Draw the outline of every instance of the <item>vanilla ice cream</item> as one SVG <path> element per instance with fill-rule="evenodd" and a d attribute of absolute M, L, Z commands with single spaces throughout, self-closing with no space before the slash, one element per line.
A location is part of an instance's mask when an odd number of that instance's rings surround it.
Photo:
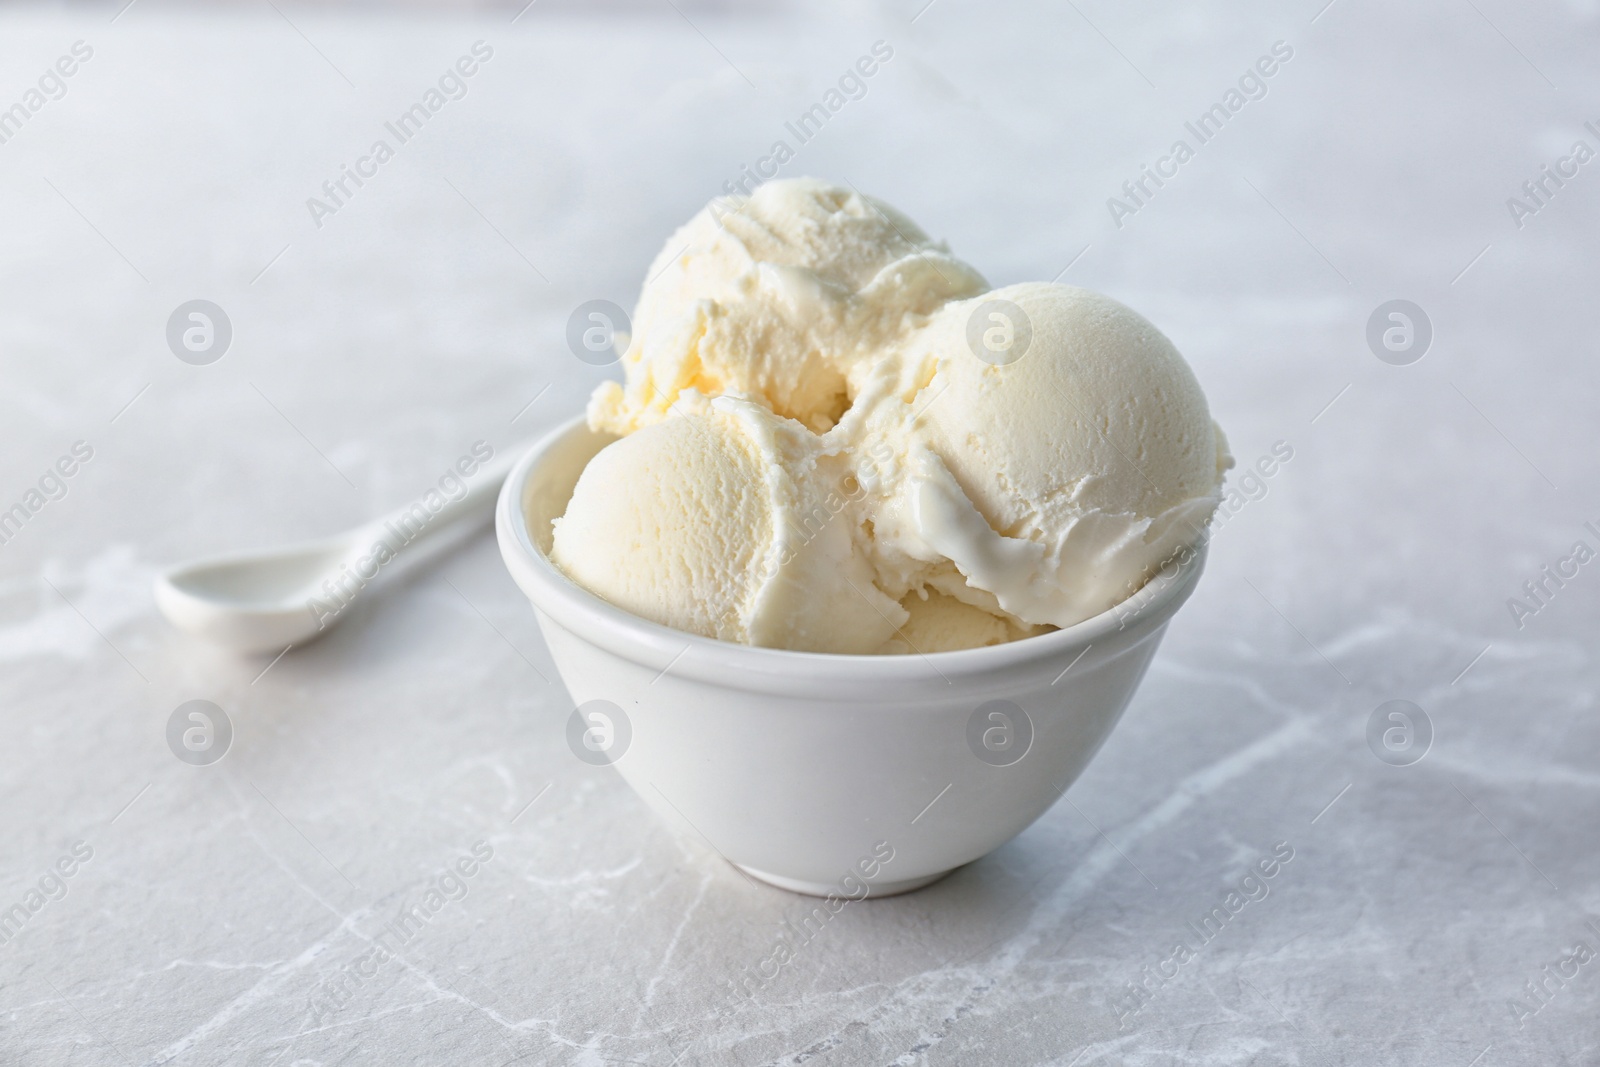
<path fill-rule="evenodd" d="M 873 480 L 875 551 L 884 587 L 893 593 L 926 584 L 1024 623 L 1066 626 L 1106 610 L 1133 593 L 1178 549 L 1200 538 L 1219 499 L 1222 476 L 1232 462 L 1197 381 L 1171 342 L 1143 317 L 1105 295 L 1065 285 L 1024 283 L 946 305 L 884 368 L 894 387 L 883 399 L 860 405 L 860 425 L 844 427 L 860 440 L 863 454 L 891 452 L 895 460 Z M 995 315 L 1014 317 L 1031 340 L 1015 362 L 993 363 L 977 357 L 970 339 Z"/>
<path fill-rule="evenodd" d="M 696 634 L 760 646 L 823 652 L 874 652 L 907 618 L 906 611 L 876 588 L 855 506 L 861 489 L 839 457 L 824 455 L 817 435 L 752 403 L 726 397 L 714 400 L 704 414 L 670 418 L 614 442 L 594 457 L 580 476 L 564 517 L 555 521 L 552 560 L 576 582 L 615 605 L 647 619 Z"/>
<path fill-rule="evenodd" d="M 877 651 L 886 654 L 924 654 L 995 645 L 1046 631 L 1049 627 L 1024 625 L 968 604 L 930 587 L 907 595 L 900 603 L 909 617 Z"/>
<path fill-rule="evenodd" d="M 851 370 L 872 360 L 950 298 L 980 293 L 988 287 L 983 278 L 895 209 L 851 190 L 809 178 L 767 182 L 750 195 L 716 199 L 674 234 L 651 265 L 634 314 L 629 345 L 621 360 L 626 382 L 602 385 L 591 401 L 588 418 L 593 425 L 622 435 L 659 420 L 689 390 L 701 396 L 742 395 L 820 432 L 830 427 L 849 404 Z"/>
<path fill-rule="evenodd" d="M 590 400 L 591 427 L 622 436 L 591 459 L 554 531 L 553 560 L 571 579 L 620 608 L 687 632 L 755 645 L 817 652 L 926 654 L 1004 643 L 1091 618 L 1136 592 L 1168 559 L 1203 536 L 1231 458 L 1193 373 L 1169 340 L 1147 320 L 1108 296 L 1061 284 L 1027 283 L 990 291 L 982 278 L 893 209 L 846 189 L 802 179 L 770 182 L 750 197 L 716 202 L 669 239 L 643 287 L 620 383 L 604 383 Z"/>

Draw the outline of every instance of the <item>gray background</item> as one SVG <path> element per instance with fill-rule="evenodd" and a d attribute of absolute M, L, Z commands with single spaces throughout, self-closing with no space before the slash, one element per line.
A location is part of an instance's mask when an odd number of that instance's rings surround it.
<path fill-rule="evenodd" d="M 81 38 L 94 56 L 0 151 L 0 509 L 81 438 L 95 457 L 0 553 L 0 907 L 10 906 L 80 839 L 94 856 L 0 953 L 0 1061 L 33 1064 L 767 1063 L 884 1064 L 1591 1064 L 1600 1058 L 1600 960 L 1591 961 L 1520 1026 L 1511 1000 L 1581 942 L 1600 950 L 1600 732 L 1594 706 L 1600 563 L 1589 564 L 1519 629 L 1506 601 L 1600 522 L 1595 425 L 1596 160 L 1519 229 L 1505 202 L 1600 119 L 1594 2 L 1285 3 L 982 5 L 959 0 L 795 9 L 648 5 L 406 14 L 247 4 L 212 10 L 144 1 L 117 7 L 0 11 L 0 108 Z M 1208 572 L 1114 737 L 1064 802 L 1009 845 L 919 894 L 847 907 L 755 1000 L 733 1006 L 726 983 L 769 953 L 795 897 L 746 883 L 700 840 L 670 836 L 611 771 L 580 764 L 562 741 L 569 708 L 528 609 L 485 534 L 435 570 L 369 599 L 331 638 L 270 660 L 239 660 L 183 639 L 154 614 L 148 584 L 158 568 L 193 555 L 325 534 L 416 496 L 478 438 L 506 448 L 571 414 L 603 375 L 565 350 L 566 316 L 589 298 L 632 305 L 645 265 L 668 235 L 880 39 L 895 56 L 784 171 L 851 182 L 900 206 L 998 283 L 1055 278 L 1108 291 L 1153 318 L 1191 360 L 1243 464 L 1287 441 L 1295 455 L 1216 536 Z M 304 203 L 479 38 L 495 56 L 415 140 L 318 230 Z M 478 840 L 495 855 L 413 943 L 331 1018 L 312 1020 L 312 996 Z M 1105 203 L 1279 39 L 1294 59 L 1136 215 L 1116 228 Z M 1279 841 L 1296 857 L 1194 962 L 1119 1028 L 1116 999 Z M 210 768 L 179 763 L 163 740 L 171 710 L 198 697 L 227 709 L 233 749 Z M 1437 335 L 1421 362 L 1390 367 L 1366 347 L 1367 316 L 1395 297 L 1421 304 Z M 1372 709 L 1393 698 L 1420 704 L 1437 736 L 1421 763 L 1386 766 L 1364 740 Z M 219 363 L 190 367 L 166 348 L 167 316 L 196 297 L 225 307 L 235 338 Z"/>

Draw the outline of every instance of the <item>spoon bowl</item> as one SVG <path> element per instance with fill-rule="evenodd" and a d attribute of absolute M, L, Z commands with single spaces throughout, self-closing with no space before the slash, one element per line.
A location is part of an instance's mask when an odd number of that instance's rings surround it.
<path fill-rule="evenodd" d="M 312 600 L 327 597 L 321 583 L 341 571 L 341 564 L 351 556 L 355 541 L 350 535 L 274 549 L 230 554 L 184 564 L 156 578 L 155 597 L 158 607 L 177 627 L 243 653 L 275 652 L 313 638 L 334 622 L 315 611 Z"/>

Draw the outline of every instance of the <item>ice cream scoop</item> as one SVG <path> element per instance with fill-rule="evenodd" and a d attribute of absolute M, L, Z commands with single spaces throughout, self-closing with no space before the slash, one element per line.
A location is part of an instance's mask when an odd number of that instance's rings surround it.
<path fill-rule="evenodd" d="M 702 413 L 668 418 L 606 446 L 586 465 L 562 517 L 555 522 L 551 558 L 569 577 L 606 600 L 644 618 L 691 633 L 752 645 L 824 652 L 874 652 L 892 636 L 907 612 L 876 588 L 855 503 L 861 489 L 839 457 L 827 454 L 816 434 L 753 403 L 724 396 Z"/>
<path fill-rule="evenodd" d="M 886 590 L 928 585 L 1024 623 L 1066 626 L 1100 613 L 1137 590 L 1178 549 L 1200 538 L 1220 496 L 1221 477 L 1232 462 L 1196 378 L 1170 341 L 1145 318 L 1104 294 L 1065 285 L 1024 283 L 945 305 L 885 368 L 899 389 L 863 408 L 853 429 L 865 452 L 888 445 L 896 460 L 874 488 L 874 551 Z M 1013 349 L 997 354 L 984 347 L 983 334 L 992 329 L 1011 336 Z"/>
<path fill-rule="evenodd" d="M 949 299 L 981 292 L 988 287 L 983 278 L 896 209 L 847 188 L 803 177 L 767 182 L 750 195 L 716 199 L 674 234 L 651 265 L 636 308 L 630 342 L 621 360 L 626 382 L 603 384 L 589 404 L 590 425 L 621 435 L 660 420 L 687 389 L 706 395 L 740 394 L 817 431 L 827 430 L 849 404 L 851 371 L 875 358 Z"/>

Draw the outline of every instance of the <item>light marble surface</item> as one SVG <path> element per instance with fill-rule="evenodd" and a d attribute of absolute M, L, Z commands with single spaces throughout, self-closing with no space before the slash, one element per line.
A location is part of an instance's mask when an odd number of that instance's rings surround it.
<path fill-rule="evenodd" d="M 0 950 L 0 1062 L 23 1064 L 1062 1064 L 1552 1065 L 1600 1063 L 1600 960 L 1590 961 L 1520 1022 L 1511 1004 L 1581 942 L 1600 950 L 1600 730 L 1595 717 L 1600 564 L 1587 564 L 1519 628 L 1506 602 L 1600 524 L 1594 306 L 1600 162 L 1588 163 L 1519 228 L 1505 202 L 1600 120 L 1594 2 L 1298 3 L 990 7 L 956 0 L 737 15 L 694 6 L 402 16 L 245 5 L 219 13 L 143 0 L 132 7 L 0 12 L 0 107 L 83 39 L 94 55 L 0 150 L 0 508 L 8 508 L 80 439 L 94 456 L 0 551 L 0 909 L 21 901 L 77 842 L 93 854 Z M 571 413 L 602 375 L 565 350 L 566 315 L 591 297 L 631 304 L 645 263 L 676 224 L 769 145 L 878 39 L 895 55 L 784 171 L 846 179 L 899 205 L 1000 283 L 1053 277 L 1106 290 L 1148 313 L 1190 357 L 1244 464 L 1287 441 L 1294 455 L 1216 536 L 1209 570 L 1120 727 L 1065 802 L 997 853 L 914 895 L 848 906 L 748 1003 L 730 999 L 727 983 L 768 957 L 800 898 L 746 883 L 700 840 L 666 832 L 612 772 L 578 763 L 562 741 L 568 707 L 531 616 L 488 538 L 365 603 L 334 635 L 276 661 L 234 659 L 182 639 L 153 614 L 148 581 L 165 562 L 336 530 L 420 492 L 478 438 L 506 447 Z M 494 57 L 319 230 L 304 203 L 480 38 Z M 1105 203 L 1280 39 L 1293 59 L 1119 229 Z M 319 999 L 393 918 L 480 841 L 493 858 L 340 1008 L 318 1014 Z M 1281 841 L 1294 858 L 1137 1012 L 1118 1019 L 1127 990 Z M 222 762 L 195 768 L 173 758 L 163 732 L 174 707 L 200 697 L 226 708 L 236 735 Z M 235 328 L 230 351 L 208 367 L 180 363 L 163 338 L 172 309 L 195 297 L 220 303 Z M 1372 309 L 1397 297 L 1423 306 L 1437 334 L 1420 363 L 1386 366 L 1363 339 Z M 1367 746 L 1368 716 L 1392 698 L 1418 703 L 1437 735 L 1420 763 L 1389 767 Z"/>

